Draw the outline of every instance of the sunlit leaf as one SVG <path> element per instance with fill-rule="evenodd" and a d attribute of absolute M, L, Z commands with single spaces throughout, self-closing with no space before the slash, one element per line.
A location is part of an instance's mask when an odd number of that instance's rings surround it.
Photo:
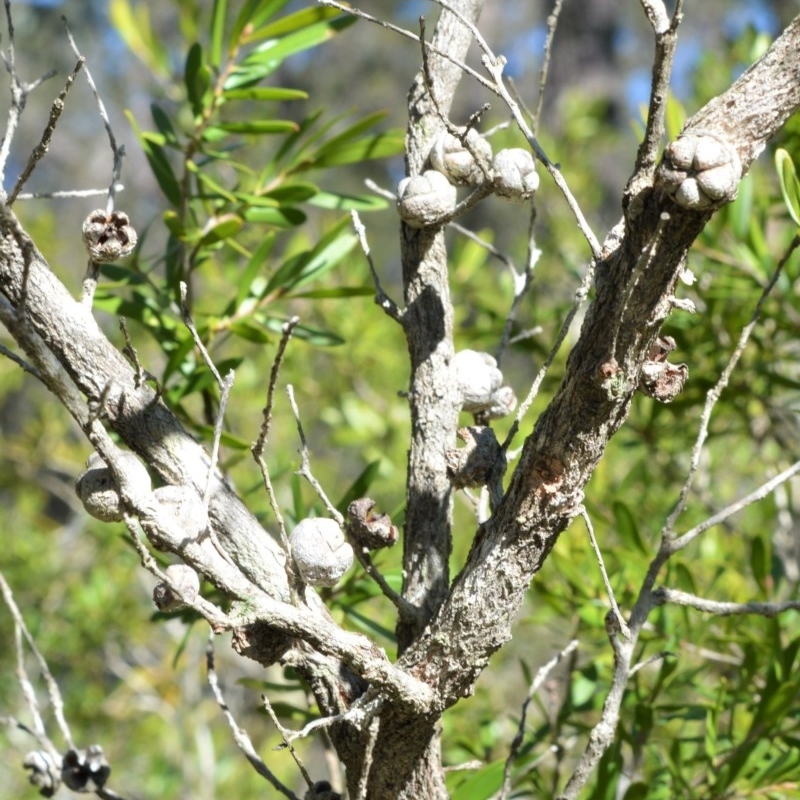
<path fill-rule="evenodd" d="M 779 179 L 784 200 L 789 214 L 796 225 L 800 226 L 800 185 L 793 160 L 787 151 L 782 148 L 777 148 L 775 155 L 775 164 Z"/>
<path fill-rule="evenodd" d="M 298 226 L 306 221 L 306 215 L 300 210 L 296 208 L 288 207 L 273 208 L 269 207 L 251 207 L 246 209 L 242 213 L 246 220 L 250 222 L 270 225 L 279 228 L 286 228 Z"/>
<path fill-rule="evenodd" d="M 316 153 L 293 168 L 295 172 L 311 169 L 319 169 L 400 155 L 403 151 L 405 134 L 400 130 L 394 130 L 365 137 L 345 143 L 334 149 L 326 147 L 322 153 Z"/>
<path fill-rule="evenodd" d="M 163 193 L 174 206 L 179 206 L 182 194 L 179 183 L 161 145 L 157 143 L 156 138 L 152 133 L 140 131 L 130 112 L 125 112 L 133 125 L 157 182 Z"/>
<path fill-rule="evenodd" d="M 112 23 L 130 50 L 155 74 L 166 78 L 170 77 L 170 62 L 168 53 L 160 38 L 154 34 L 150 20 L 149 9 L 147 3 L 137 3 L 134 7 L 129 0 L 111 0 L 109 7 L 109 15 Z"/>
<path fill-rule="evenodd" d="M 313 249 L 296 255 L 286 260 L 270 279 L 265 291 L 265 296 L 278 292 L 283 294 L 327 273 L 351 250 L 357 240 L 354 234 L 349 231 L 349 219 L 345 218 L 332 228 L 317 244 Z"/>
<path fill-rule="evenodd" d="M 232 28 L 229 41 L 229 47 L 231 51 L 241 44 L 241 37 L 246 28 L 254 28 L 276 13 L 287 4 L 290 0 L 246 0 L 239 12 Z"/>
<path fill-rule="evenodd" d="M 505 764 L 505 760 L 497 760 L 477 769 L 451 792 L 451 800 L 488 800 L 501 788 Z"/>
<path fill-rule="evenodd" d="M 293 329 L 294 338 L 302 340 L 314 345 L 324 347 L 340 345 L 344 343 L 344 339 L 332 332 L 314 328 L 301 324 Z M 269 317 L 265 323 L 269 329 L 278 334 L 282 333 L 287 319 Z"/>
<path fill-rule="evenodd" d="M 347 490 L 336 505 L 337 509 L 344 514 L 352 501 L 365 496 L 368 492 L 370 487 L 379 474 L 382 461 L 376 460 L 369 463 Z"/>
<path fill-rule="evenodd" d="M 227 328 L 232 333 L 242 339 L 259 344 L 264 344 L 270 341 L 274 338 L 273 334 L 266 328 L 254 320 L 250 319 L 243 319 L 230 324 Z"/>
<path fill-rule="evenodd" d="M 295 132 L 298 128 L 297 123 L 287 120 L 249 120 L 245 121 L 223 122 L 218 123 L 215 127 L 224 131 L 232 133 L 247 134 L 266 134 Z"/>
<path fill-rule="evenodd" d="M 205 104 L 205 96 L 210 86 L 211 80 L 211 75 L 209 67 L 205 62 L 202 46 L 198 43 L 194 43 L 188 50 L 184 72 L 184 81 L 189 101 L 194 115 L 199 118 L 202 114 Z"/>
<path fill-rule="evenodd" d="M 319 191 L 308 201 L 311 205 L 322 208 L 341 211 L 354 211 L 365 212 L 382 210 L 388 207 L 388 203 L 384 198 L 372 195 L 349 195 L 323 191 Z"/>
<path fill-rule="evenodd" d="M 221 216 L 213 218 L 204 226 L 200 241 L 200 245 L 207 245 L 214 244 L 236 235 L 242 228 L 244 224 L 244 220 L 240 217 L 234 214 L 225 214 Z"/>
<path fill-rule="evenodd" d="M 251 286 L 257 275 L 265 269 L 265 264 L 275 242 L 275 236 L 274 232 L 270 232 L 264 238 L 258 247 L 252 254 L 238 282 L 238 289 L 235 304 L 235 308 L 239 309 L 250 293 Z"/>
<path fill-rule="evenodd" d="M 214 0 L 214 5 L 212 15 L 210 57 L 210 61 L 212 65 L 219 69 L 221 65 L 227 6 L 227 0 Z"/>
<path fill-rule="evenodd" d="M 301 29 L 307 29 L 313 24 L 341 17 L 341 11 L 331 7 L 311 7 L 290 14 L 273 23 L 255 30 L 243 38 L 246 43 L 250 43 L 264 39 L 282 37 Z M 351 21 L 355 21 L 355 17 L 350 17 Z"/>
<path fill-rule="evenodd" d="M 152 118 L 158 130 L 162 135 L 164 144 L 171 147 L 180 148 L 180 142 L 170 119 L 161 107 L 154 103 L 150 107 Z"/>
<path fill-rule="evenodd" d="M 308 93 L 301 90 L 276 87 L 248 87 L 250 88 L 230 89 L 224 90 L 223 94 L 224 100 L 280 101 L 281 102 L 308 98 Z"/>

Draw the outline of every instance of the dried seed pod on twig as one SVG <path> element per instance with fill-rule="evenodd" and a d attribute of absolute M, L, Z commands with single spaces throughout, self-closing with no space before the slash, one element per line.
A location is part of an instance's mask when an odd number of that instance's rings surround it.
<path fill-rule="evenodd" d="M 345 539 L 344 533 L 336 521 L 326 518 L 308 518 L 300 521 L 291 533 L 290 540 L 291 552 L 301 577 L 304 582 L 312 586 L 334 586 L 353 563 L 354 555 L 352 547 Z"/>
<path fill-rule="evenodd" d="M 126 257 L 132 253 L 137 243 L 137 235 L 135 230 L 131 225 L 127 214 L 121 211 L 114 211 L 107 215 L 103 209 L 92 211 L 85 219 L 82 230 L 84 243 L 92 260 L 99 263 L 111 262 Z"/>
<path fill-rule="evenodd" d="M 397 542 L 399 533 L 388 514 L 375 514 L 373 510 L 376 504 L 372 499 L 364 497 L 354 501 L 348 506 L 347 515 L 347 530 L 353 540 L 360 546 L 368 550 L 374 550 L 392 546 Z"/>

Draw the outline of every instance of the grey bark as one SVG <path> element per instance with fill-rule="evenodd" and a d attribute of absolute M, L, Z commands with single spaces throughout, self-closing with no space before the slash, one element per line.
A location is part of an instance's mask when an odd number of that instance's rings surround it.
<path fill-rule="evenodd" d="M 157 544 L 178 553 L 226 592 L 249 603 L 237 620 L 236 648 L 266 665 L 276 656 L 275 637 L 297 641 L 282 656 L 304 674 L 326 714 L 344 713 L 365 690 L 383 699 L 371 763 L 365 764 L 367 732 L 343 721 L 331 731 L 354 793 L 362 769 L 369 769 L 369 800 L 446 798 L 439 748 L 439 722 L 442 711 L 470 693 L 492 654 L 507 641 L 528 585 L 580 507 L 585 486 L 611 438 L 626 419 L 649 350 L 672 306 L 671 300 L 687 250 L 714 212 L 682 209 L 657 187 L 652 171 L 638 179 L 627 198 L 621 237 L 610 238 L 596 272 L 596 291 L 558 391 L 527 440 L 502 502 L 476 535 L 467 563 L 451 586 L 447 569 L 451 532 L 451 493 L 443 454 L 453 446 L 459 408 L 448 368 L 453 352 L 446 251 L 442 231 L 401 228 L 406 310 L 404 322 L 412 368 L 410 403 L 412 423 L 404 549 L 404 597 L 421 612 L 401 617 L 397 628 L 401 655 L 395 666 L 370 641 L 336 627 L 313 590 L 293 599 L 280 546 L 263 530 L 221 476 L 216 476 L 209 510 L 213 532 L 228 556 L 224 557 L 203 537 L 190 538 L 163 523 L 154 499 L 132 494 L 124 499 Z M 85 307 L 75 301 L 54 276 L 9 207 L 0 207 L 0 318 L 53 393 L 92 438 L 104 447 L 98 420 L 115 432 L 166 483 L 188 487 L 201 496 L 210 460 L 148 387 L 137 385 L 134 370 L 104 336 Z M 737 150 L 745 172 L 767 141 L 800 105 L 800 21 L 797 17 L 766 55 L 725 93 L 696 114 L 685 128 L 722 138 Z M 409 98 L 408 171 L 420 172 L 434 136 L 443 125 L 419 76 Z M 447 114 L 460 73 L 449 61 L 432 58 L 433 92 L 441 110 Z M 465 27 L 444 11 L 433 41 L 460 60 L 470 43 Z M 482 3 L 465 0 L 456 7 L 475 21 Z M 231 624 L 221 614 L 215 625 Z"/>

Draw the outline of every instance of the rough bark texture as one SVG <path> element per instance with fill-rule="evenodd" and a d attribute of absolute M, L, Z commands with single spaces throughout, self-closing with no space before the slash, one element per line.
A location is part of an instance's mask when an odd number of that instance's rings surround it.
<path fill-rule="evenodd" d="M 459 408 L 449 370 L 453 347 L 446 251 L 442 231 L 401 228 L 406 308 L 403 319 L 412 366 L 410 401 L 412 423 L 404 552 L 404 595 L 421 613 L 401 615 L 397 631 L 402 655 L 395 666 L 366 638 L 338 628 L 312 589 L 293 597 L 284 568 L 285 555 L 218 475 L 209 508 L 213 532 L 227 554 L 221 554 L 207 536 L 191 536 L 166 520 L 152 495 L 125 495 L 127 506 L 153 541 L 176 553 L 241 603 L 236 620 L 208 614 L 213 625 L 236 627 L 235 647 L 265 664 L 275 655 L 275 640 L 296 640 L 284 656 L 305 677 L 326 714 L 343 713 L 366 691 L 383 700 L 370 764 L 366 763 L 368 728 L 343 721 L 331 730 L 354 794 L 363 769 L 369 769 L 367 796 L 372 800 L 446 798 L 439 748 L 439 721 L 442 711 L 470 693 L 491 655 L 511 637 L 511 626 L 530 582 L 581 505 L 583 492 L 610 439 L 626 419 L 649 350 L 672 306 L 671 299 L 688 249 L 714 211 L 681 209 L 657 187 L 650 172 L 626 196 L 624 223 L 597 265 L 596 291 L 558 391 L 528 438 L 501 504 L 478 532 L 467 562 L 451 587 L 447 569 L 451 531 L 451 488 L 446 475 L 445 453 L 453 444 Z M 0 207 L 0 317 L 45 383 L 124 474 L 89 407 L 101 408 L 99 418 L 165 482 L 203 493 L 209 459 L 147 386 L 137 386 L 134 371 L 104 336 L 88 311 L 58 282 L 9 208 Z M 737 151 L 744 171 L 800 103 L 800 17 L 759 62 L 687 123 L 687 129 L 721 138 Z M 419 76 L 409 98 L 408 171 L 421 171 L 434 135 L 444 127 Z M 457 59 L 463 58 L 471 37 L 451 13 L 443 12 L 432 41 Z M 433 92 L 441 110 L 447 114 L 460 71 L 446 60 L 432 57 Z M 455 5 L 468 19 L 476 20 L 482 2 L 463 0 Z"/>

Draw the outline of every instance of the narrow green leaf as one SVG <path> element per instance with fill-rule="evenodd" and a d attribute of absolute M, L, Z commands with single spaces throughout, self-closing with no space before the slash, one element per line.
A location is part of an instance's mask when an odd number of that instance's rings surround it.
<path fill-rule="evenodd" d="M 649 551 L 642 539 L 635 516 L 627 505 L 618 500 L 613 502 L 612 508 L 615 519 L 617 532 L 619 534 L 623 544 L 632 549 L 634 548 L 645 555 L 649 555 Z"/>
<path fill-rule="evenodd" d="M 378 111 L 367 115 L 353 123 L 345 129 L 332 137 L 319 147 L 315 155 L 316 158 L 323 157 L 326 153 L 335 151 L 342 147 L 344 144 L 357 139 L 368 130 L 378 124 L 386 115 L 386 111 Z"/>
<path fill-rule="evenodd" d="M 244 340 L 259 344 L 264 344 L 270 342 L 274 337 L 269 330 L 262 326 L 252 319 L 246 320 L 239 320 L 231 324 L 228 329 L 233 334 Z"/>
<path fill-rule="evenodd" d="M 375 294 L 375 289 L 372 287 L 336 287 L 334 288 L 313 290 L 304 292 L 292 292 L 291 297 L 296 298 L 321 299 L 340 299 L 371 296 Z"/>
<path fill-rule="evenodd" d="M 355 17 L 342 15 L 332 20 L 309 25 L 295 32 L 277 39 L 268 40 L 258 47 L 244 59 L 243 66 L 254 64 L 270 65 L 272 72 L 287 58 L 297 53 L 317 46 L 329 40 L 338 32 L 348 27 L 355 22 Z"/>
<path fill-rule="evenodd" d="M 159 37 L 155 36 L 150 21 L 148 4 L 138 3 L 133 7 L 129 0 L 111 0 L 109 8 L 109 16 L 114 27 L 128 47 L 155 75 L 170 78 L 170 69 L 169 56 Z"/>
<path fill-rule="evenodd" d="M 400 155 L 403 151 L 404 143 L 404 133 L 399 130 L 392 130 L 346 143 L 334 150 L 326 148 L 323 155 L 315 154 L 311 157 L 306 159 L 292 169 L 293 173 L 311 169 L 319 169 Z"/>
<path fill-rule="evenodd" d="M 300 253 L 284 262 L 270 279 L 265 291 L 265 296 L 275 292 L 285 293 L 321 276 L 331 269 L 350 251 L 357 241 L 356 237 L 349 229 L 349 220 L 346 216 L 324 236 L 312 250 Z"/>
<path fill-rule="evenodd" d="M 235 307 L 238 310 L 250 294 L 251 286 L 257 275 L 264 269 L 264 265 L 273 246 L 276 238 L 274 232 L 271 232 L 266 235 L 261 243 L 251 256 L 239 281 Z"/>
<path fill-rule="evenodd" d="M 330 346 L 337 346 L 344 343 L 344 339 L 332 332 L 313 328 L 301 324 L 294 328 L 294 338 L 302 340 L 314 345 L 323 347 Z M 265 322 L 268 328 L 278 334 L 282 333 L 286 319 L 270 317 Z"/>
<path fill-rule="evenodd" d="M 201 245 L 209 245 L 218 243 L 234 236 L 243 228 L 244 221 L 241 217 L 234 214 L 226 214 L 213 218 L 207 223 L 202 232 L 202 236 L 199 243 Z"/>
<path fill-rule="evenodd" d="M 347 490 L 337 504 L 336 507 L 342 514 L 346 513 L 348 507 L 351 502 L 366 495 L 370 487 L 379 474 L 381 466 L 381 460 L 376 460 L 369 463 Z"/>
<path fill-rule="evenodd" d="M 361 212 L 384 210 L 388 207 L 388 202 L 381 197 L 366 195 L 351 195 L 320 191 L 308 201 L 313 206 L 326 209 L 342 211 L 348 211 L 355 210 Z"/>
<path fill-rule="evenodd" d="M 250 87 L 248 88 L 224 90 L 223 95 L 225 100 L 281 101 L 288 101 L 300 99 L 307 99 L 309 95 L 306 91 L 276 87 Z"/>
<path fill-rule="evenodd" d="M 254 28 L 273 15 L 287 4 L 290 0 L 246 0 L 239 12 L 232 28 L 229 41 L 229 47 L 232 51 L 242 44 L 241 38 L 246 28 Z"/>
<path fill-rule="evenodd" d="M 762 592 L 766 592 L 766 580 L 769 570 L 768 560 L 763 540 L 756 535 L 751 544 L 750 562 L 753 576 Z"/>
<path fill-rule="evenodd" d="M 306 182 L 299 182 L 297 183 L 286 183 L 270 191 L 264 193 L 260 197 L 274 200 L 278 205 L 291 204 L 295 204 L 309 201 L 320 192 L 316 185 Z"/>
<path fill-rule="evenodd" d="M 797 176 L 796 169 L 792 159 L 788 152 L 782 148 L 777 148 L 775 155 L 775 164 L 784 200 L 789 214 L 796 225 L 800 226 L 800 181 Z"/>
<path fill-rule="evenodd" d="M 451 800 L 487 800 L 499 790 L 502 784 L 505 761 L 501 759 L 490 763 L 478 769 L 462 782 L 451 794 Z"/>
<path fill-rule="evenodd" d="M 292 13 L 269 25 L 259 28 L 243 38 L 247 44 L 269 38 L 278 38 L 302 29 L 307 28 L 314 24 L 343 16 L 339 10 L 331 7 L 312 7 Z M 355 17 L 347 15 L 350 20 L 355 21 Z"/>
<path fill-rule="evenodd" d="M 285 120 L 247 120 L 249 121 L 227 122 L 220 123 L 215 127 L 227 132 L 243 134 L 256 134 L 289 133 L 297 131 L 298 127 L 296 122 Z"/>
<path fill-rule="evenodd" d="M 365 632 L 381 636 L 391 642 L 395 642 L 395 635 L 393 631 L 379 624 L 370 616 L 361 613 L 351 606 L 340 605 L 343 611 L 354 623 L 359 628 Z"/>
<path fill-rule="evenodd" d="M 181 197 L 180 185 L 162 147 L 155 142 L 150 134 L 146 132 L 140 134 L 140 142 L 158 184 L 167 199 L 176 207 L 180 205 Z"/>
<path fill-rule="evenodd" d="M 171 121 L 166 113 L 161 107 L 153 102 L 150 107 L 152 118 L 158 130 L 163 136 L 164 145 L 180 149 L 181 146 L 177 135 Z"/>
<path fill-rule="evenodd" d="M 215 0 L 212 14 L 210 58 L 211 64 L 219 70 L 221 66 L 225 23 L 227 8 L 227 0 Z"/>
<path fill-rule="evenodd" d="M 240 65 L 235 68 L 226 79 L 223 86 L 223 92 L 226 93 L 231 90 L 250 87 L 272 74 L 276 66 L 268 63 L 250 63 Z"/>
<path fill-rule="evenodd" d="M 184 72 L 184 81 L 189 101 L 196 118 L 202 115 L 204 107 L 204 97 L 210 85 L 211 77 L 210 69 L 205 62 L 202 46 L 196 42 L 188 50 Z"/>
<path fill-rule="evenodd" d="M 306 215 L 298 209 L 289 207 L 276 208 L 262 207 L 253 207 L 247 209 L 242 212 L 246 220 L 250 222 L 266 224 L 279 228 L 288 228 L 297 226 L 303 223 L 306 219 Z"/>

